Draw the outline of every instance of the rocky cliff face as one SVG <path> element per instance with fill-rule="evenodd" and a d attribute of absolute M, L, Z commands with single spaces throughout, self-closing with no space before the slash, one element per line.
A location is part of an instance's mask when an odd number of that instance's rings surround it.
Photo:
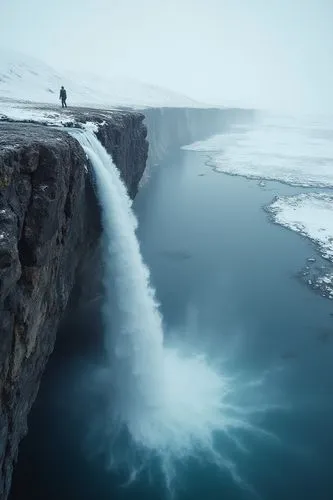
<path fill-rule="evenodd" d="M 43 371 L 54 345 L 59 323 L 65 312 L 77 304 L 77 298 L 86 299 L 79 285 L 94 261 L 94 277 L 98 276 L 98 244 L 101 227 L 99 205 L 93 185 L 93 177 L 87 168 L 87 160 L 78 142 L 63 130 L 38 124 L 0 122 L 0 327 L 1 331 L 0 358 L 0 498 L 5 499 L 9 493 L 12 471 L 20 441 L 27 429 L 27 416 L 36 396 Z M 139 182 L 145 169 L 148 152 L 147 131 L 150 144 L 149 165 L 160 162 L 170 150 L 224 130 L 230 122 L 251 119 L 251 113 L 234 110 L 168 109 L 145 109 L 145 123 L 143 114 L 127 111 L 71 110 L 72 123 L 66 122 L 66 126 L 92 121 L 98 125 L 97 136 L 112 156 L 132 197 L 136 194 Z M 89 280 L 89 290 L 94 288 Z"/>
<path fill-rule="evenodd" d="M 19 443 L 27 429 L 27 416 L 36 396 L 40 380 L 48 358 L 53 349 L 59 323 L 65 310 L 77 275 L 96 247 L 101 229 L 98 205 L 87 168 L 86 157 L 78 142 L 63 131 L 39 125 L 16 123 L 0 123 L 0 327 L 1 331 L 0 360 L 0 498 L 6 498 L 9 491 L 13 465 L 16 458 Z M 132 196 L 136 193 L 139 181 L 145 167 L 147 153 L 146 130 L 142 123 L 143 116 L 133 113 L 114 113 L 106 118 L 96 115 L 93 120 L 100 123 L 99 136 L 119 168 Z"/>
<path fill-rule="evenodd" d="M 111 155 L 114 163 L 118 167 L 122 174 L 122 178 L 126 185 L 130 196 L 134 198 L 137 193 L 139 183 L 145 169 L 148 152 L 148 144 L 145 140 L 147 133 L 146 127 L 143 123 L 144 116 L 138 113 L 119 113 L 113 115 L 112 122 L 98 119 L 96 121 L 99 125 L 99 130 L 97 136 L 100 141 L 106 148 Z"/>
<path fill-rule="evenodd" d="M 241 109 L 201 108 L 159 108 L 144 110 L 145 120 L 148 130 L 149 152 L 149 168 L 163 160 L 169 151 L 193 142 L 198 140 L 202 140 L 214 134 L 222 133 L 226 131 L 230 125 L 253 120 L 254 116 L 254 111 Z"/>

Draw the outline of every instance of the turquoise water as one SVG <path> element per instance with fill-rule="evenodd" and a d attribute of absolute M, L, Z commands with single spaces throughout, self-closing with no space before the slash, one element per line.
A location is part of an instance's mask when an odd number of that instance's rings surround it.
<path fill-rule="evenodd" d="M 234 385 L 237 402 L 264 408 L 257 420 L 258 432 L 239 434 L 239 448 L 233 447 L 226 437 L 216 436 L 219 446 L 232 456 L 243 483 L 236 482 L 227 471 L 222 472 L 206 463 L 189 463 L 180 468 L 180 487 L 176 496 L 181 500 L 211 499 L 246 500 L 257 498 L 272 500 L 291 499 L 328 500 L 333 498 L 333 480 L 330 468 L 330 458 L 333 448 L 332 420 L 333 416 L 333 304 L 305 286 L 297 276 L 307 259 L 315 254 L 312 244 L 293 233 L 271 223 L 263 208 L 278 194 L 294 194 L 301 190 L 276 183 L 267 183 L 263 189 L 257 182 L 217 173 L 205 165 L 205 157 L 199 153 L 183 151 L 156 169 L 154 175 L 138 195 L 134 205 L 139 221 L 138 233 L 144 258 L 150 269 L 163 315 L 169 342 L 192 345 L 213 360 L 221 362 L 226 374 L 235 379 Z M 90 410 L 77 384 L 77 373 L 86 372 L 92 346 L 88 343 L 84 349 L 57 347 L 30 418 L 30 431 L 21 448 L 21 454 L 14 481 L 12 499 L 42 499 L 76 498 L 84 500 L 117 498 L 122 499 L 146 498 L 156 500 L 164 497 L 163 483 L 157 472 L 127 487 L 122 486 L 123 474 L 106 471 L 103 460 L 87 456 L 82 444 L 86 420 L 90 419 Z M 76 325 L 74 334 L 80 335 L 82 328 Z M 86 328 L 96 328 L 87 321 Z M 322 260 L 317 256 L 317 266 Z M 77 411 L 73 411 L 73 400 Z"/>
<path fill-rule="evenodd" d="M 257 182 L 216 173 L 204 166 L 201 153 L 185 153 L 180 155 L 178 164 L 166 165 L 139 196 L 136 203 L 140 223 L 139 235 L 145 260 L 149 263 L 167 327 L 178 330 L 195 316 L 196 332 L 210 354 L 221 352 L 228 374 L 236 374 L 243 380 L 261 380 L 262 384 L 254 394 L 256 400 L 277 405 L 277 409 L 266 413 L 261 425 L 277 437 L 276 443 L 254 436 L 247 453 L 239 453 L 237 461 L 247 482 L 251 484 L 260 497 L 269 499 L 292 498 L 333 498 L 333 485 L 330 472 L 330 452 L 333 448 L 333 434 L 330 428 L 333 409 L 332 389 L 333 303 L 316 295 L 297 278 L 297 272 L 305 265 L 306 259 L 314 254 L 313 245 L 297 235 L 271 223 L 262 208 L 277 194 L 293 194 L 300 190 L 276 183 L 267 183 L 265 188 L 260 188 Z M 231 485 L 228 498 L 250 498 L 250 493 L 238 492 Z M 216 499 L 223 493 L 225 485 L 219 484 Z M 201 476 L 200 485 L 207 485 Z M 317 255 L 317 266 L 322 263 Z"/>

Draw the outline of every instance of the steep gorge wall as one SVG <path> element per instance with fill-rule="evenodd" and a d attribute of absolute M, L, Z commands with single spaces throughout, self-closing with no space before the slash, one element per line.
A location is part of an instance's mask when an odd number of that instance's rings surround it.
<path fill-rule="evenodd" d="M 64 131 L 40 125 L 2 122 L 0 126 L 0 329 L 1 333 L 0 356 L 0 498 L 5 499 L 9 492 L 13 467 L 20 441 L 27 430 L 27 416 L 37 394 L 40 380 L 49 356 L 53 349 L 59 324 L 66 308 L 78 273 L 94 252 L 101 232 L 99 206 L 87 167 L 86 157 L 78 142 Z M 148 145 L 146 139 L 146 130 L 142 123 L 143 116 L 135 113 L 114 113 L 106 119 L 95 116 L 95 121 L 100 123 L 99 137 L 114 159 L 133 197 L 146 164 Z"/>
<path fill-rule="evenodd" d="M 170 151 L 195 141 L 204 139 L 214 134 L 223 133 L 233 124 L 245 122 L 253 120 L 254 116 L 254 111 L 250 110 L 226 108 L 225 109 L 217 108 L 159 108 L 144 110 L 145 120 L 148 130 L 149 152 L 149 166 L 150 168 L 164 159 Z"/>

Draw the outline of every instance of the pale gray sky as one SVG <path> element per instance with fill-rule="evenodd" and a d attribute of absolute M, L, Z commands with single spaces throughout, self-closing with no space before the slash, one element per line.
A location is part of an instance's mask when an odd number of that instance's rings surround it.
<path fill-rule="evenodd" d="M 252 106 L 321 111 L 333 111 L 333 0 L 56 0 L 0 0 L 0 45 L 29 53 L 60 69 L 68 68 L 110 75 L 127 75 L 182 92 L 196 99 L 224 104 L 232 102 Z"/>

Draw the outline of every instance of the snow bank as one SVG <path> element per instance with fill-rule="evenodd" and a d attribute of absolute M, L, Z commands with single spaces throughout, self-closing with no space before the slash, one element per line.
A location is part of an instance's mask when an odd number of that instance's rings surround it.
<path fill-rule="evenodd" d="M 274 222 L 292 230 L 310 239 L 316 246 L 321 253 L 323 257 L 333 262 L 333 194 L 319 193 L 310 193 L 291 196 L 279 197 L 267 208 L 272 215 Z M 333 298 L 333 273 L 330 272 L 311 280 L 310 286 L 313 282 L 314 287 L 321 290 L 324 295 Z"/>
<path fill-rule="evenodd" d="M 279 197 L 267 208 L 273 215 L 274 221 L 307 237 L 313 241 L 319 248 L 324 257 L 333 261 L 333 195 L 322 193 L 313 193 L 309 194 L 302 194 L 293 196 Z"/>
<path fill-rule="evenodd" d="M 183 149 L 206 152 L 209 159 L 208 164 L 212 166 L 218 171 L 229 174 L 242 176 L 256 179 L 275 180 L 298 186 L 311 187 L 333 187 L 333 119 L 325 117 L 307 117 L 297 118 L 288 116 L 266 115 L 262 114 L 255 124 L 234 126 L 228 133 L 211 137 L 207 140 L 188 145 Z"/>
<path fill-rule="evenodd" d="M 37 108 L 26 103 L 2 101 L 0 100 L 0 119 L 8 118 L 12 120 L 40 122 L 48 125 L 61 126 L 71 123 L 75 121 L 74 115 L 70 111 L 66 110 L 66 112 L 59 110 L 59 111 L 47 109 Z"/>

